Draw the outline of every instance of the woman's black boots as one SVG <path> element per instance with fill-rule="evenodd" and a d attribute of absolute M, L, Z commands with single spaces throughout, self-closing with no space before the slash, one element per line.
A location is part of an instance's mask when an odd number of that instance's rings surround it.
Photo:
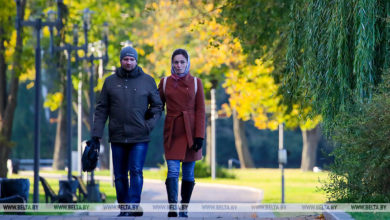
<path fill-rule="evenodd" d="M 176 178 L 167 178 L 165 184 L 166 184 L 167 196 L 168 196 L 169 208 L 168 217 L 176 217 L 178 216 L 177 211 L 178 193 L 178 179 Z"/>
<path fill-rule="evenodd" d="M 182 200 L 181 201 L 181 205 L 179 213 L 179 217 L 188 217 L 188 207 L 191 197 L 195 183 L 194 181 L 190 181 L 182 180 L 181 191 L 181 196 Z"/>

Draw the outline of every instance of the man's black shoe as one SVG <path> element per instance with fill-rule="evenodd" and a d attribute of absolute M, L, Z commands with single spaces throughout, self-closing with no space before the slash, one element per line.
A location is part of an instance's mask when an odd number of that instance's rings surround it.
<path fill-rule="evenodd" d="M 140 217 L 143 216 L 143 210 L 141 206 L 140 206 L 137 205 L 133 207 L 129 213 L 128 211 L 128 216 L 136 217 Z"/>
<path fill-rule="evenodd" d="M 128 212 L 120 212 L 120 214 L 116 217 L 124 217 L 128 216 Z"/>

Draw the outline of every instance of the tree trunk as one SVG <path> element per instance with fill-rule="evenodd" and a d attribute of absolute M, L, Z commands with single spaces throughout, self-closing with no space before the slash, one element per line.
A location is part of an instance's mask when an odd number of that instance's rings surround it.
<path fill-rule="evenodd" d="M 314 166 L 315 166 L 317 155 L 317 149 L 320 138 L 320 130 L 318 124 L 314 129 L 310 130 L 306 130 L 302 129 L 303 146 L 301 164 L 301 170 L 304 171 L 312 171 Z"/>
<path fill-rule="evenodd" d="M 59 109 L 58 116 L 55 143 L 53 159 L 53 166 L 52 166 L 54 170 L 61 170 L 65 168 L 65 158 L 67 158 L 66 145 L 66 120 L 65 109 L 66 105 L 62 104 Z"/>
<path fill-rule="evenodd" d="M 0 86 L 2 91 L 0 94 L 1 109 L 0 110 L 0 177 L 7 177 L 7 161 L 9 157 L 11 150 L 11 143 L 10 141 L 12 133 L 12 129 L 14 114 L 16 107 L 17 101 L 17 97 L 19 82 L 19 75 L 21 71 L 21 60 L 23 45 L 23 29 L 22 27 L 18 33 L 17 32 L 16 39 L 15 50 L 13 58 L 13 68 L 11 74 L 11 80 L 8 95 L 5 88 L 7 88 L 6 75 L 6 64 L 5 60 L 0 61 L 2 66 L 0 70 L 1 71 L 0 76 Z M 26 2 L 25 0 L 21 0 L 21 17 L 24 18 L 24 14 Z M 4 37 L 5 33 L 1 33 L 0 40 L 2 45 L 4 45 L 5 39 Z M 0 52 L 1 56 L 0 60 L 5 58 L 5 50 L 1 49 Z"/>
<path fill-rule="evenodd" d="M 6 87 L 7 83 L 6 82 L 6 72 L 7 66 L 6 68 L 5 51 L 5 39 L 2 37 L 0 37 L 0 86 L 1 84 L 0 91 L 0 121 L 2 117 L 3 116 L 6 104 L 6 93 L 7 95 Z M 0 36 L 4 36 L 5 35 L 4 31 L 4 27 L 0 27 Z"/>
<path fill-rule="evenodd" d="M 66 131 L 66 104 L 72 104 L 70 103 L 66 103 L 66 80 L 65 78 L 67 58 L 63 52 L 57 51 L 55 54 L 56 59 L 52 61 L 56 63 L 56 67 L 60 77 L 59 76 L 60 91 L 62 92 L 64 99 L 61 104 L 58 111 L 57 122 L 56 134 L 54 147 L 53 158 L 53 163 L 52 168 L 55 170 L 61 170 L 65 169 L 67 159 L 68 159 Z M 60 32 L 60 37 L 56 39 L 56 45 L 65 44 L 65 38 L 66 28 L 62 28 Z M 60 8 L 62 15 L 65 15 L 64 19 L 68 21 L 68 16 L 69 14 L 66 5 L 62 4 Z"/>
<path fill-rule="evenodd" d="M 7 139 L 3 134 L 4 127 L 6 126 L 3 121 L 6 104 L 6 97 L 7 93 L 6 88 L 7 83 L 6 82 L 6 70 L 5 65 L 6 67 L 5 54 L 5 47 L 4 45 L 5 39 L 2 37 L 0 39 L 0 86 L 1 84 L 0 93 L 0 132 L 1 130 L 0 137 L 0 177 L 6 177 L 7 173 L 7 169 L 6 162 L 8 158 L 8 149 Z M 4 28 L 0 26 L 0 36 L 5 36 L 4 35 Z"/>
<path fill-rule="evenodd" d="M 240 167 L 243 168 L 254 168 L 254 164 L 250 154 L 248 146 L 246 137 L 245 132 L 244 122 L 238 118 L 236 110 L 233 110 L 233 128 L 235 140 L 235 144 L 240 163 Z"/>
<path fill-rule="evenodd" d="M 211 119 L 210 114 L 207 114 L 207 118 L 206 133 L 206 153 L 205 157 L 206 161 L 207 164 L 211 164 Z"/>

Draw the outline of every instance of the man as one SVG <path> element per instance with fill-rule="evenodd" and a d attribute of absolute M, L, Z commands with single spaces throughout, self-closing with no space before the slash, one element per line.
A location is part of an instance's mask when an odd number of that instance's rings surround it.
<path fill-rule="evenodd" d="M 143 167 L 146 155 L 148 144 L 150 140 L 149 134 L 154 127 L 162 112 L 162 104 L 156 84 L 153 78 L 143 72 L 142 68 L 137 65 L 138 57 L 136 50 L 129 46 L 123 48 L 120 53 L 120 57 L 121 67 L 116 69 L 116 73 L 106 78 L 97 104 L 94 116 L 94 123 L 92 131 L 92 140 L 93 144 L 100 144 L 99 141 L 103 134 L 104 126 L 109 116 L 109 139 L 111 146 L 115 180 L 115 185 L 118 203 L 123 205 L 132 203 L 132 209 L 138 209 L 143 185 Z M 140 209 L 136 212 L 125 212 L 122 205 L 120 216 L 142 216 L 143 212 Z M 130 186 L 129 184 L 128 174 L 130 170 Z"/>

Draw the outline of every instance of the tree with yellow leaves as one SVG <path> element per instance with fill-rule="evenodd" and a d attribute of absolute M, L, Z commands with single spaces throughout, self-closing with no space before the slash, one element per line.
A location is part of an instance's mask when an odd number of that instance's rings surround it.
<path fill-rule="evenodd" d="M 316 150 L 319 140 L 318 125 L 322 117 L 317 116 L 312 119 L 308 118 L 310 111 L 309 107 L 303 110 L 299 110 L 298 106 L 294 106 L 293 110 L 288 114 L 286 114 L 286 107 L 279 104 L 281 97 L 277 94 L 278 86 L 274 81 L 272 74 L 273 69 L 273 65 L 271 61 L 264 61 L 258 58 L 253 65 L 244 64 L 239 70 L 230 70 L 226 75 L 226 81 L 224 85 L 226 91 L 230 96 L 229 101 L 229 105 L 225 104 L 223 107 L 227 113 L 239 118 L 246 120 L 252 119 L 258 129 L 269 129 L 273 130 L 277 129 L 279 123 L 286 123 L 287 128 L 294 128 L 298 126 L 302 129 L 303 146 L 301 166 L 301 170 L 311 170 L 315 164 L 316 154 Z M 235 111 L 230 110 L 235 108 Z"/>
<path fill-rule="evenodd" d="M 16 13 L 16 7 L 14 1 L 9 1 L 1 0 L 0 3 L 2 5 L 0 9 L 0 177 L 6 177 L 7 173 L 7 162 L 11 149 L 12 144 L 11 143 L 12 128 L 16 106 L 19 80 L 19 76 L 26 66 L 23 62 L 22 58 L 23 42 L 23 30 L 18 36 L 13 28 L 14 27 L 13 18 Z M 22 11 L 22 15 L 24 17 L 26 1 L 21 1 Z"/>

